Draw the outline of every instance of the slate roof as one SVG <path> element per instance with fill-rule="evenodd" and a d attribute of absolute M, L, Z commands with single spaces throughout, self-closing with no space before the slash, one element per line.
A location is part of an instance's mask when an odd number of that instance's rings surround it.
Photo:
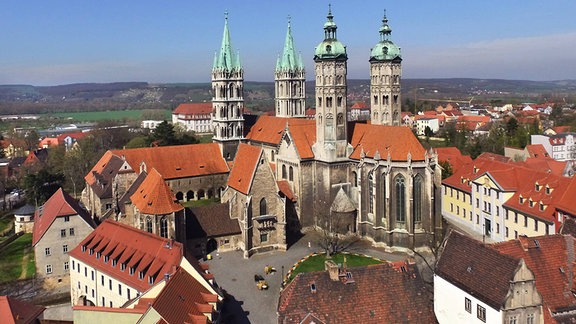
<path fill-rule="evenodd" d="M 175 109 L 172 114 L 191 115 L 189 119 L 195 119 L 193 115 L 200 115 L 202 116 L 211 114 L 213 109 L 212 103 L 183 103 L 179 105 Z"/>
<path fill-rule="evenodd" d="M 80 217 L 90 226 L 94 228 L 97 226 L 86 210 L 82 208 L 76 200 L 60 188 L 46 201 L 42 207 L 37 210 L 34 217 L 33 240 L 32 244 L 36 245 L 49 228 L 56 218 L 67 216 L 76 216 Z"/>
<path fill-rule="evenodd" d="M 0 296 L 0 322 L 4 324 L 21 324 L 36 323 L 37 318 L 42 315 L 45 309 L 44 307 L 34 305 L 28 302 L 24 301 L 8 296 Z"/>
<path fill-rule="evenodd" d="M 187 214 L 187 237 L 200 238 L 207 237 L 209 238 L 240 234 L 241 230 L 238 221 L 235 219 L 231 219 L 229 213 L 229 203 L 222 203 L 220 204 L 216 204 L 191 208 Z"/>
<path fill-rule="evenodd" d="M 130 198 L 132 202 L 142 214 L 157 215 L 162 215 L 174 213 L 183 210 L 183 206 L 178 203 L 170 188 L 156 169 L 152 168 L 138 188 Z"/>
<path fill-rule="evenodd" d="M 314 317 L 325 323 L 409 323 L 435 323 L 432 301 L 424 286 L 415 265 L 409 264 L 396 269 L 392 264 L 383 264 L 358 267 L 349 269 L 353 278 L 353 282 L 332 281 L 326 271 L 300 273 L 287 285 L 280 295 L 278 307 L 279 318 L 278 323 L 300 323 L 307 318 Z M 313 282 L 315 286 L 315 292 L 310 288 Z"/>
<path fill-rule="evenodd" d="M 69 254 L 73 257 L 102 272 L 142 292 L 147 290 L 153 285 L 164 279 L 164 275 L 171 272 L 180 265 L 183 257 L 183 247 L 181 243 L 149 233 L 115 221 L 108 219 L 101 224 L 76 247 Z M 126 263 L 126 270 L 121 270 L 121 263 Z M 134 273 L 130 275 L 129 267 L 134 267 Z M 142 270 L 144 279 L 139 279 L 139 274 Z M 153 276 L 153 283 L 149 284 L 149 276 Z M 117 264 L 113 266 L 113 259 L 117 259 Z"/>
<path fill-rule="evenodd" d="M 218 295 L 213 294 L 209 291 L 200 283 L 183 269 L 180 268 L 170 277 L 166 285 L 153 302 L 152 307 L 162 318 L 166 323 L 189 323 L 193 324 L 200 323 L 210 323 L 205 314 L 210 314 L 216 310 L 215 304 L 218 300 Z"/>
<path fill-rule="evenodd" d="M 228 179 L 228 186 L 246 195 L 249 193 L 259 160 L 262 153 L 261 147 L 240 143 L 236 154 L 235 162 Z"/>
<path fill-rule="evenodd" d="M 391 126 L 367 124 L 360 124 L 356 123 L 351 144 L 354 150 L 350 157 L 350 159 L 359 160 L 363 154 L 372 159 L 378 151 L 380 158 L 386 160 L 389 153 L 392 161 L 407 161 L 409 152 L 413 161 L 424 161 L 426 152 L 424 148 L 409 128 L 404 126 Z"/>
<path fill-rule="evenodd" d="M 517 240 L 508 241 L 500 243 L 494 244 L 493 248 L 501 253 L 516 258 L 522 258 L 530 270 L 534 273 L 537 290 L 541 295 L 543 299 L 543 304 L 553 313 L 572 312 L 571 317 L 572 321 L 566 321 L 572 323 L 576 320 L 576 298 L 573 293 L 576 287 L 574 278 L 575 270 L 575 257 L 576 239 L 568 235 L 547 235 L 549 236 L 529 237 L 521 237 Z M 494 270 L 492 278 L 496 276 L 496 272 Z M 545 314 L 550 312 L 544 311 Z"/>
<path fill-rule="evenodd" d="M 437 264 L 435 274 L 439 276 L 462 290 L 474 296 L 495 309 L 501 309 L 509 291 L 509 285 L 520 263 L 521 259 L 503 254 L 473 239 L 455 231 L 451 231 L 448 235 L 446 244 Z"/>

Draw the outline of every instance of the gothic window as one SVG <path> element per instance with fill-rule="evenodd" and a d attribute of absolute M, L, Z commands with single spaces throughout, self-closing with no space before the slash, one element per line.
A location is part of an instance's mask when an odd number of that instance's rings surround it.
<path fill-rule="evenodd" d="M 286 179 L 287 178 L 287 174 L 286 165 L 282 165 L 282 179 Z"/>
<path fill-rule="evenodd" d="M 398 95 L 394 95 L 393 98 L 393 103 L 396 104 L 398 103 Z"/>
<path fill-rule="evenodd" d="M 153 231 L 153 226 L 152 221 L 150 217 L 147 217 L 146 220 L 146 231 L 150 233 L 154 232 Z"/>
<path fill-rule="evenodd" d="M 166 238 L 168 237 L 168 222 L 167 217 L 162 217 L 160 220 L 160 236 Z"/>
<path fill-rule="evenodd" d="M 260 209 L 260 215 L 267 215 L 267 205 L 265 197 L 264 199 L 263 197 L 260 201 L 259 205 Z"/>
<path fill-rule="evenodd" d="M 241 117 L 241 112 L 240 107 L 237 107 L 236 110 L 236 115 L 237 117 Z"/>
<path fill-rule="evenodd" d="M 420 175 L 416 175 L 414 179 L 413 190 L 413 208 L 414 222 L 419 224 L 422 220 L 422 212 L 423 190 L 423 181 L 421 176 Z"/>
<path fill-rule="evenodd" d="M 332 107 L 332 97 L 327 97 L 326 100 L 326 106 L 330 108 Z"/>
<path fill-rule="evenodd" d="M 403 226 L 406 220 L 406 198 L 405 189 L 406 191 L 405 178 L 401 175 L 397 175 L 395 179 L 395 204 L 396 220 L 397 226 Z"/>
<path fill-rule="evenodd" d="M 317 103 L 318 107 L 320 107 L 322 106 L 322 97 L 318 97 L 318 105 Z"/>
<path fill-rule="evenodd" d="M 343 101 L 342 97 L 337 97 L 337 107 L 342 107 L 342 103 Z"/>
<path fill-rule="evenodd" d="M 230 85 L 229 83 L 228 96 L 231 97 L 234 95 L 234 85 L 232 82 Z"/>
<path fill-rule="evenodd" d="M 386 183 L 386 175 L 384 172 L 381 176 L 380 183 L 381 192 L 380 193 L 380 199 L 381 203 L 378 205 L 381 206 L 381 210 L 379 214 L 381 215 L 383 222 L 386 218 L 386 194 L 387 190 Z"/>
<path fill-rule="evenodd" d="M 352 172 L 351 177 L 352 175 L 352 177 L 351 181 L 353 186 L 356 187 L 358 186 L 357 179 L 357 174 L 356 172 Z"/>
<path fill-rule="evenodd" d="M 368 212 L 370 213 L 374 213 L 374 203 L 375 199 L 374 188 L 374 174 L 375 173 L 371 172 L 368 177 L 368 192 L 369 208 Z"/>
<path fill-rule="evenodd" d="M 378 105 L 378 97 L 376 94 L 373 98 L 373 103 L 374 105 Z"/>
<path fill-rule="evenodd" d="M 387 95 L 383 96 L 383 103 L 384 105 L 388 105 L 389 101 L 389 97 L 390 96 Z"/>
<path fill-rule="evenodd" d="M 293 181 L 293 168 L 291 165 L 289 168 L 289 180 L 292 181 Z"/>
<path fill-rule="evenodd" d="M 341 114 L 340 112 L 337 116 L 337 125 L 342 125 L 344 124 L 344 120 L 342 112 Z"/>

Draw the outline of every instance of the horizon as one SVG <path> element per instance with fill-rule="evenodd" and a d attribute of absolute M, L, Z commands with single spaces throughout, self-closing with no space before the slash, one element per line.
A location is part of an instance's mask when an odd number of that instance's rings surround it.
<path fill-rule="evenodd" d="M 24 1 L 8 0 L 0 3 L 0 27 L 7 32 L 0 34 L 3 50 L 0 54 L 0 84 L 46 86 L 86 83 L 142 82 L 152 84 L 193 83 L 209 83 L 214 54 L 220 47 L 226 11 L 234 50 L 240 53 L 246 82 L 273 82 L 276 59 L 282 51 L 289 18 L 296 48 L 302 54 L 307 73 L 307 80 L 313 80 L 313 54 L 315 46 L 323 40 L 323 29 L 330 2 L 339 39 L 348 48 L 348 80 L 369 79 L 369 51 L 379 40 L 378 30 L 385 11 L 392 31 L 391 39 L 402 49 L 403 79 L 484 79 L 538 81 L 575 80 L 576 76 L 567 68 L 575 63 L 572 54 L 576 51 L 576 22 L 570 16 L 576 9 L 576 1 L 559 0 L 552 3 L 486 0 L 463 3 L 446 0 L 432 3 L 411 0 L 386 4 L 371 0 L 359 4 L 342 0 L 301 3 L 249 0 L 242 2 L 195 3 L 181 0 L 165 3 L 143 0 L 136 5 L 109 0 L 103 0 L 96 3 L 79 3 L 68 0 L 43 1 L 39 0 Z"/>

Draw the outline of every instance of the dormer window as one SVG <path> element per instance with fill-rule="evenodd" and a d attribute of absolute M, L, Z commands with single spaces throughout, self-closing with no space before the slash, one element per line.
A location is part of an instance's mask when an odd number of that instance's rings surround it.
<path fill-rule="evenodd" d="M 139 280 L 142 280 L 144 277 L 144 272 L 143 271 L 139 271 Z"/>
<path fill-rule="evenodd" d="M 126 263 L 121 263 L 121 271 L 125 271 L 126 267 Z"/>
<path fill-rule="evenodd" d="M 533 207 L 534 205 L 534 200 L 533 202 L 531 198 L 529 201 L 529 207 Z"/>
<path fill-rule="evenodd" d="M 540 201 L 539 208 L 540 211 L 544 211 L 545 209 L 545 205 L 541 202 Z"/>
<path fill-rule="evenodd" d="M 153 276 L 149 276 L 148 278 L 148 282 L 151 286 L 154 282 L 154 278 Z"/>
<path fill-rule="evenodd" d="M 547 195 L 550 195 L 552 191 L 552 187 L 551 189 L 548 185 L 546 185 L 545 192 Z"/>
<path fill-rule="evenodd" d="M 93 255 L 94 251 L 92 248 L 90 249 L 89 250 L 89 255 Z"/>
<path fill-rule="evenodd" d="M 99 259 L 101 256 L 101 252 L 97 252 L 96 255 L 96 259 Z"/>
<path fill-rule="evenodd" d="M 81 250 L 83 252 L 87 251 L 86 250 L 86 245 L 82 245 Z"/>
<path fill-rule="evenodd" d="M 519 198 L 519 203 L 522 204 L 523 204 L 524 200 L 524 199 L 521 195 Z"/>
<path fill-rule="evenodd" d="M 134 267 L 130 267 L 129 270 L 129 274 L 132 275 L 134 274 L 135 270 L 135 268 Z"/>
<path fill-rule="evenodd" d="M 118 259 L 113 259 L 112 261 L 112 265 L 114 268 L 117 264 Z"/>
<path fill-rule="evenodd" d="M 107 254 L 104 258 L 104 262 L 107 263 L 108 263 L 109 259 L 109 257 Z"/>
<path fill-rule="evenodd" d="M 535 185 L 535 189 L 538 193 L 540 191 L 541 187 L 536 181 Z"/>

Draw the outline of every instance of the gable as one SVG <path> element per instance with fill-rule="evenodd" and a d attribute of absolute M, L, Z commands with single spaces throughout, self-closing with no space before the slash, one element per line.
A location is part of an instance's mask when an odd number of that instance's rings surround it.
<path fill-rule="evenodd" d="M 262 155 L 262 148 L 242 143 L 238 146 L 238 150 L 236 154 L 235 162 L 228 179 L 228 186 L 246 195 L 248 195 L 250 191 L 257 166 L 260 162 Z"/>

